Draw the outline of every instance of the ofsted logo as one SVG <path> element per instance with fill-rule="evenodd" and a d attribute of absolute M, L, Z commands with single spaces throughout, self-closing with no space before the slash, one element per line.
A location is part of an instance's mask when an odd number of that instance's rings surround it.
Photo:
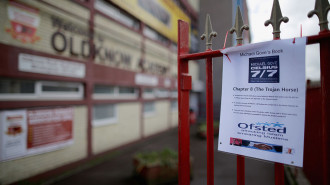
<path fill-rule="evenodd" d="M 282 134 L 286 134 L 286 127 L 282 127 L 283 124 L 275 123 L 277 124 L 261 123 L 254 124 L 254 123 L 249 124 L 245 123 L 240 123 L 239 122 L 238 127 L 242 129 L 247 129 L 259 131 L 274 132 L 280 133 Z M 279 127 L 280 128 L 275 128 L 275 127 Z"/>

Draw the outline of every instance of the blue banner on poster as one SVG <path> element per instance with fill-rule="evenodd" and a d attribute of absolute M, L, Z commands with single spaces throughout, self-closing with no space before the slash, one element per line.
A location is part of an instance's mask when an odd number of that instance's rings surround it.
<path fill-rule="evenodd" d="M 258 57 L 253 58 L 249 58 L 249 83 L 279 83 L 279 78 L 280 72 L 279 63 L 280 65 L 279 57 L 277 54 L 276 56 Z"/>

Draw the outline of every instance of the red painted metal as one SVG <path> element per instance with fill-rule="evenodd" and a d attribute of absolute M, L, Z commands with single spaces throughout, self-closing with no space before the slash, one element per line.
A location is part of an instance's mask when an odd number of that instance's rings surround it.
<path fill-rule="evenodd" d="M 274 165 L 275 171 L 274 169 L 275 175 L 275 185 L 284 185 L 284 165 L 281 163 L 275 163 Z"/>
<path fill-rule="evenodd" d="M 237 155 L 237 185 L 245 185 L 245 157 L 241 155 Z"/>
<path fill-rule="evenodd" d="M 180 59 L 180 55 L 189 53 L 189 26 L 186 22 L 179 20 L 178 23 L 179 24 L 178 29 L 179 36 L 178 39 L 178 95 L 179 117 L 179 123 L 178 128 L 179 126 L 179 149 L 178 147 L 179 155 L 179 176 L 178 180 L 180 185 L 190 185 L 190 154 L 189 125 L 189 88 L 183 88 L 183 84 L 190 83 L 186 81 L 183 82 L 182 74 L 188 75 L 188 61 Z M 187 86 L 189 85 L 184 85 Z"/>
<path fill-rule="evenodd" d="M 311 92 L 310 89 L 310 94 L 313 92 L 314 95 L 311 98 L 311 95 L 307 96 L 306 117 L 306 127 L 305 140 L 304 163 L 304 171 L 309 179 L 313 184 L 320 184 L 327 185 L 330 183 L 328 178 L 329 176 L 329 167 L 330 163 L 329 159 L 330 151 L 329 142 L 330 144 L 329 131 L 330 119 L 329 115 L 330 109 L 330 73 L 329 75 L 330 67 L 329 61 L 330 57 L 330 31 L 322 31 L 318 35 L 308 36 L 307 39 L 307 44 L 313 44 L 320 43 L 320 54 L 321 76 L 320 80 L 321 82 L 321 87 L 320 92 L 317 88 Z M 309 151 L 306 149 L 313 149 L 315 148 L 319 148 L 320 153 Z M 315 161 L 308 161 L 308 159 L 320 159 Z"/>
<path fill-rule="evenodd" d="M 274 173 L 275 185 L 284 185 L 284 165 L 280 163 L 275 162 L 274 165 Z M 280 35 L 279 37 L 276 37 L 272 40 L 280 40 Z"/>
<path fill-rule="evenodd" d="M 237 155 L 237 185 L 245 185 L 245 157 L 241 155 Z M 243 44 L 237 44 L 237 46 L 241 46 Z"/>
<path fill-rule="evenodd" d="M 179 185 L 184 185 L 189 184 L 190 165 L 189 162 L 189 128 L 188 124 L 189 95 L 189 88 L 186 88 L 184 77 L 188 76 L 188 60 L 193 60 L 206 59 L 206 72 L 207 108 L 207 178 L 208 185 L 214 185 L 214 168 L 213 123 L 213 87 L 212 80 L 213 76 L 212 71 L 212 57 L 222 57 L 223 55 L 220 50 L 212 50 L 210 49 L 204 52 L 189 54 L 188 51 L 188 37 L 189 29 L 187 24 L 180 20 L 179 22 L 178 62 L 178 71 L 179 115 Z M 323 185 L 327 185 L 328 183 L 329 162 L 328 158 L 330 148 L 328 147 L 329 139 L 328 133 L 330 121 L 329 115 L 330 109 L 330 73 L 325 73 L 330 70 L 330 65 L 326 63 L 330 56 L 330 32 L 326 31 L 319 34 L 307 37 L 307 44 L 311 44 L 320 43 L 321 74 L 322 120 L 321 126 L 322 128 L 322 172 Z M 245 156 L 237 155 L 237 185 L 245 185 Z M 275 185 L 284 185 L 284 165 L 281 163 L 274 163 L 275 173 Z"/>
<path fill-rule="evenodd" d="M 326 32 L 323 32 L 317 35 L 308 36 L 307 39 L 307 44 L 314 44 L 319 43 L 324 40 L 329 40 L 330 38 L 330 31 Z"/>
<path fill-rule="evenodd" d="M 320 84 L 307 84 L 306 101 L 306 109 L 305 130 L 305 134 L 304 155 L 304 159 L 303 163 L 304 167 L 303 169 L 306 176 L 311 184 L 321 185 L 323 180 L 322 179 L 322 173 L 318 173 L 322 168 L 323 163 L 322 160 L 314 160 L 317 159 L 322 159 L 322 152 L 315 152 L 315 148 L 322 149 L 322 143 L 320 142 L 322 139 L 321 131 L 321 127 L 315 126 L 321 123 L 321 89 Z"/>
<path fill-rule="evenodd" d="M 195 60 L 204 59 L 209 57 L 213 58 L 215 57 L 219 57 L 223 56 L 223 55 L 220 50 L 206 50 L 208 51 L 198 53 L 188 54 L 184 54 L 180 56 L 179 55 L 180 59 L 185 60 Z"/>
<path fill-rule="evenodd" d="M 330 74 L 326 72 L 330 70 L 330 65 L 327 61 L 330 57 L 330 31 L 324 31 L 317 35 L 307 36 L 307 44 L 311 44 L 320 43 L 320 50 L 321 72 L 321 86 L 322 108 L 322 115 L 321 119 L 322 119 L 321 125 L 322 137 L 322 173 L 323 185 L 328 185 L 328 182 L 329 162 L 328 158 L 329 154 L 329 149 L 328 145 L 329 141 L 328 131 L 330 122 L 329 114 L 327 115 L 330 111 L 330 95 L 329 97 L 330 89 Z M 284 185 L 285 182 L 284 177 L 284 165 L 281 163 L 275 163 L 275 185 Z"/>
<path fill-rule="evenodd" d="M 206 58 L 206 101 L 207 121 L 207 185 L 213 185 L 214 183 L 214 128 L 213 121 L 214 123 L 213 116 L 213 62 L 211 57 Z M 207 50 L 211 52 L 211 49 Z"/>
<path fill-rule="evenodd" d="M 330 38 L 326 39 L 323 39 L 320 43 L 320 56 L 321 78 L 321 98 L 322 96 L 321 106 L 322 108 L 321 115 L 322 147 L 322 161 L 323 161 L 322 165 L 323 185 L 328 185 L 330 181 L 328 180 L 329 176 L 329 162 L 328 158 L 329 154 L 329 138 L 328 131 L 330 127 L 330 119 L 329 115 L 330 111 L 330 66 L 329 62 L 330 56 Z M 330 31 L 327 32 L 330 33 Z M 322 34 L 321 32 L 320 35 Z"/>

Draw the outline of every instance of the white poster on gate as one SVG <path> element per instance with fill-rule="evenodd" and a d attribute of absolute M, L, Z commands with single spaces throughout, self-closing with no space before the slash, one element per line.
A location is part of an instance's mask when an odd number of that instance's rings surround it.
<path fill-rule="evenodd" d="M 223 67 L 222 94 L 219 135 L 218 150 L 235 154 L 287 164 L 302 167 L 303 163 L 304 130 L 305 118 L 305 96 L 306 92 L 305 69 L 305 52 L 306 38 L 295 38 L 297 39 L 278 40 L 230 48 L 222 50 L 224 54 Z"/>

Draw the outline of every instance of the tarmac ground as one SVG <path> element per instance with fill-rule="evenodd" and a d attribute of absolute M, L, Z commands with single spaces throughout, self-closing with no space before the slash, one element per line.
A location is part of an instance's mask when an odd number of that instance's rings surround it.
<path fill-rule="evenodd" d="M 105 161 L 97 165 L 75 174 L 52 184 L 59 185 L 72 185 L 76 184 L 83 185 L 89 185 L 93 184 L 100 185 L 141 185 L 140 181 L 133 177 L 133 157 L 136 152 L 149 151 L 159 151 L 165 148 L 169 148 L 178 151 L 178 129 L 172 129 L 163 133 L 159 134 L 122 148 L 115 151 L 112 157 Z M 193 167 L 193 177 L 190 183 L 192 185 L 200 185 L 207 184 L 207 176 L 206 141 L 197 137 L 196 125 L 191 126 L 190 143 L 190 155 L 194 158 Z M 236 185 L 236 155 L 224 153 L 217 151 L 217 139 L 215 136 L 214 141 L 214 185 Z M 246 158 L 245 161 L 245 185 L 274 185 L 274 168 L 273 163 Z"/>

